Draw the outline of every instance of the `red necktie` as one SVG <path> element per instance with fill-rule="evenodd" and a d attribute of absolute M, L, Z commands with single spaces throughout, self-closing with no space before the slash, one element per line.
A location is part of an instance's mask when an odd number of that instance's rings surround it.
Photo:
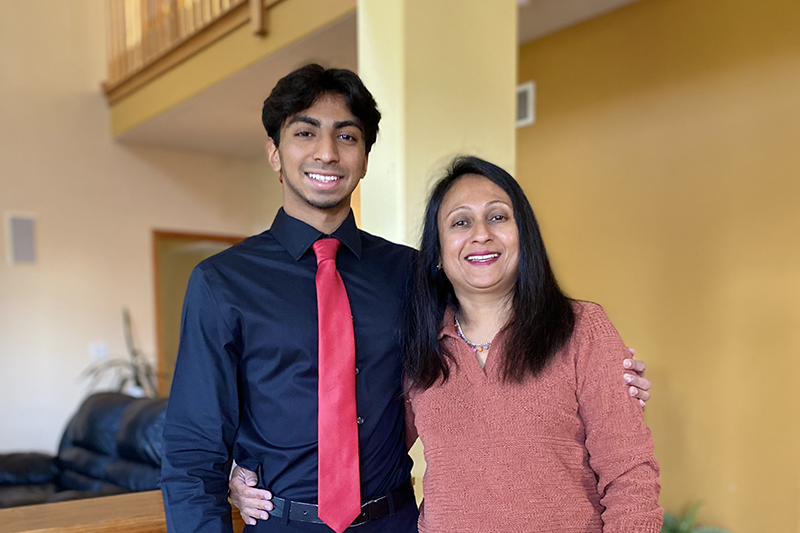
<path fill-rule="evenodd" d="M 361 503 L 357 420 L 355 390 L 355 346 L 351 311 L 345 287 L 336 267 L 336 254 L 341 242 L 334 238 L 317 240 L 313 246 L 318 266 L 316 276 L 319 333 L 318 436 L 319 461 L 318 466 L 318 517 L 338 533 L 342 533 L 361 512 Z"/>

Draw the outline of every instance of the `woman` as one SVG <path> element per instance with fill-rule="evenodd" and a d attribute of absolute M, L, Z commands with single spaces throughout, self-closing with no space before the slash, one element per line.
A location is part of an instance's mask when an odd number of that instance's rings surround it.
<path fill-rule="evenodd" d="M 637 401 L 620 390 L 618 369 L 628 352 L 599 305 L 569 300 L 560 290 L 551 269 L 533 212 L 521 188 L 507 172 L 476 157 L 456 159 L 447 176 L 437 183 L 428 203 L 406 334 L 406 370 L 409 382 L 407 427 L 416 428 L 424 446 L 427 467 L 423 483 L 425 495 L 419 523 L 420 532 L 470 531 L 659 532 L 662 513 L 658 506 L 658 466 L 654 458 L 652 440 Z"/>
<path fill-rule="evenodd" d="M 620 387 L 618 369 L 628 351 L 599 305 L 568 300 L 556 284 L 530 204 L 514 178 L 498 167 L 477 158 L 458 158 L 435 187 L 428 204 L 404 339 L 408 388 L 407 419 L 409 444 L 420 434 L 427 463 L 419 527 L 422 532 L 536 531 L 657 533 L 660 529 L 658 468 L 639 402 Z M 232 482 L 232 499 L 239 500 L 236 484 Z"/>

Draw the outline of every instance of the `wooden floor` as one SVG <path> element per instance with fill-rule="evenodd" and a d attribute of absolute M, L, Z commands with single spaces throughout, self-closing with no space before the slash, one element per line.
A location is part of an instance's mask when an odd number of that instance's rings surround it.
<path fill-rule="evenodd" d="M 145 492 L 57 503 L 0 509 L 0 533 L 167 533 L 162 497 L 160 491 Z M 241 533 L 244 524 L 234 508 L 233 519 L 234 532 Z"/>

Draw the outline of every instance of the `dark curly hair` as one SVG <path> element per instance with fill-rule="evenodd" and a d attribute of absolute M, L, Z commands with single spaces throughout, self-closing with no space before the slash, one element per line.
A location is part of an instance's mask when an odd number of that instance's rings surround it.
<path fill-rule="evenodd" d="M 287 118 L 310 107 L 320 98 L 327 95 L 338 95 L 342 96 L 353 115 L 360 121 L 364 131 L 366 153 L 370 152 L 372 146 L 376 140 L 381 116 L 374 99 L 361 80 L 354 72 L 344 69 L 327 69 L 317 64 L 309 64 L 292 72 L 281 79 L 264 102 L 262 113 L 262 122 L 268 135 L 278 147 L 280 140 L 280 130 Z"/>

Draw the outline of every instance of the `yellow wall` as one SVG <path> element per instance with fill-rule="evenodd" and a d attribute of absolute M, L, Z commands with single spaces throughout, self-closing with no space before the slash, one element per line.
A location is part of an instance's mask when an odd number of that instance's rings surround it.
<path fill-rule="evenodd" d="M 682 512 L 689 503 L 703 498 L 700 521 L 728 527 L 737 533 L 798 532 L 800 432 L 800 159 L 800 5 L 796 0 L 643 0 L 626 8 L 523 46 L 520 53 L 520 81 L 535 80 L 538 86 L 538 123 L 518 131 L 517 173 L 534 205 L 559 276 L 570 295 L 602 303 L 626 340 L 647 360 L 656 392 L 647 412 L 662 469 L 662 506 Z"/>
<path fill-rule="evenodd" d="M 368 175 L 362 184 L 364 229 L 394 241 L 414 245 L 418 242 L 426 199 L 432 184 L 454 156 L 463 153 L 480 155 L 512 169 L 515 163 L 514 140 L 516 62 L 517 58 L 516 19 L 517 6 L 514 0 L 458 3 L 457 10 L 454 2 L 432 2 L 428 0 L 359 0 L 358 5 L 359 74 L 374 96 L 383 115 L 379 140 L 373 149 Z"/>
<path fill-rule="evenodd" d="M 281 201 L 280 187 L 264 160 L 248 161 L 163 150 L 125 147 L 113 142 L 108 132 L 109 111 L 99 86 L 105 75 L 105 0 L 29 0 L 3 3 L 0 18 L 0 222 L 8 212 L 33 213 L 37 218 L 38 264 L 10 266 L 5 259 L 6 233 L 0 230 L 0 357 L 0 451 L 40 449 L 54 452 L 66 421 L 88 391 L 78 375 L 90 364 L 88 343 L 105 340 L 113 357 L 125 355 L 121 316 L 122 306 L 130 307 L 139 346 L 151 357 L 155 352 L 155 309 L 153 280 L 152 229 L 248 235 L 266 229 Z"/>

